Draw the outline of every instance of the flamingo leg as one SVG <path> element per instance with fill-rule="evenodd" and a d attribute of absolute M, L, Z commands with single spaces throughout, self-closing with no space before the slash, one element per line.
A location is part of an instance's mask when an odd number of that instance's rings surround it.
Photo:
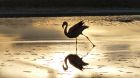
<path fill-rule="evenodd" d="M 91 51 L 94 47 L 93 46 L 89 52 L 87 52 L 87 54 L 80 58 L 83 58 L 87 56 Z"/>
<path fill-rule="evenodd" d="M 88 39 L 93 46 L 94 48 L 95 46 L 91 41 L 86 35 L 82 34 L 84 36 Z"/>
<path fill-rule="evenodd" d="M 77 54 L 77 37 L 76 39 L 76 56 Z"/>
<path fill-rule="evenodd" d="M 86 35 L 82 34 L 84 36 L 88 39 L 93 46 L 91 49 L 92 50 L 95 46 L 91 41 Z M 88 53 L 82 57 L 82 58 L 88 55 L 90 52 L 86 52 Z"/>

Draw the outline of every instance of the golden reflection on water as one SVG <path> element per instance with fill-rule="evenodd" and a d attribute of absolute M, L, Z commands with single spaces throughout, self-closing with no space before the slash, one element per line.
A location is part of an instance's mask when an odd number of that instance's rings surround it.
<path fill-rule="evenodd" d="M 96 17 L 91 16 L 87 17 L 47 17 L 15 18 L 0 18 L 0 23 L 1 21 L 0 28 L 0 38 L 1 42 L 0 53 L 1 58 L 0 61 L 0 78 L 140 78 L 139 72 L 140 64 L 139 60 L 140 58 L 139 53 L 140 55 L 140 35 L 139 37 L 140 31 L 139 32 L 140 27 L 139 16 L 133 16 L 116 16 L 108 17 L 110 16 Z M 70 26 L 74 25 L 76 23 L 81 20 L 85 20 L 85 24 L 89 26 L 83 33 L 87 35 L 96 46 L 95 48 L 91 49 L 91 45 L 85 37 L 81 36 L 78 37 L 78 54 L 80 57 L 84 56 L 89 51 L 89 55 L 83 58 L 84 61 L 89 63 L 89 65 L 85 67 L 85 71 L 80 71 L 68 63 L 69 69 L 66 71 L 63 70 L 62 66 L 64 62 L 64 58 L 69 54 L 75 54 L 75 39 L 70 39 L 65 36 L 62 29 L 61 25 L 63 21 L 68 21 Z M 118 19 L 131 19 L 135 21 L 129 22 L 119 22 Z"/>

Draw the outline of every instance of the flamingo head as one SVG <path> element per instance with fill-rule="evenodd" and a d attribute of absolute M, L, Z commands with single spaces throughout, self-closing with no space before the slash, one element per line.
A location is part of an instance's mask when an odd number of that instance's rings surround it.
<path fill-rule="evenodd" d="M 65 20 L 62 25 L 62 28 L 64 28 L 64 26 L 68 26 L 68 24 Z"/>

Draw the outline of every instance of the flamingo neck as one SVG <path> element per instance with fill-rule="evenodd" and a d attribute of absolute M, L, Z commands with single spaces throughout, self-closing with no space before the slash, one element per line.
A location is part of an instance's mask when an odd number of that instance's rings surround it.
<path fill-rule="evenodd" d="M 68 29 L 68 25 L 65 25 L 64 32 L 64 33 L 67 37 L 69 35 L 68 32 L 67 27 Z"/>
<path fill-rule="evenodd" d="M 63 65 L 63 69 L 66 70 L 68 69 L 67 61 L 68 57 L 65 58 L 64 63 L 65 63 L 65 66 Z M 65 67 L 66 66 L 66 67 Z"/>

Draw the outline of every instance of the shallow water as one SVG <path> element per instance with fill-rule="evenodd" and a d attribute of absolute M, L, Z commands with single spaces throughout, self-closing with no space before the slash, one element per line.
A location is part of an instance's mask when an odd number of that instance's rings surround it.
<path fill-rule="evenodd" d="M 1 46 L 0 51 L 0 57 L 1 55 L 0 64 L 0 78 L 66 78 L 64 77 L 71 78 L 140 78 L 140 70 L 139 72 L 140 66 L 140 38 L 139 33 L 140 35 L 140 22 L 139 20 L 140 16 L 135 15 L 131 16 L 108 16 L 96 17 L 92 16 L 86 17 L 47 17 L 15 18 L 0 18 L 1 25 L 0 23 L 0 41 L 1 39 L 0 46 Z M 84 61 L 89 63 L 89 65 L 85 67 L 84 71 L 81 71 L 69 64 L 69 69 L 65 72 L 62 67 L 64 58 L 69 54 L 75 54 L 75 39 L 70 39 L 65 36 L 62 29 L 61 25 L 63 21 L 69 21 L 70 26 L 81 20 L 84 20 L 86 25 L 90 26 L 83 33 L 88 36 L 91 40 L 96 46 L 93 50 L 90 43 L 82 36 L 78 36 L 78 54 L 80 57 L 84 56 L 88 52 L 90 54 L 83 58 Z M 128 22 L 120 22 L 120 20 L 125 20 L 128 19 L 134 21 Z"/>

